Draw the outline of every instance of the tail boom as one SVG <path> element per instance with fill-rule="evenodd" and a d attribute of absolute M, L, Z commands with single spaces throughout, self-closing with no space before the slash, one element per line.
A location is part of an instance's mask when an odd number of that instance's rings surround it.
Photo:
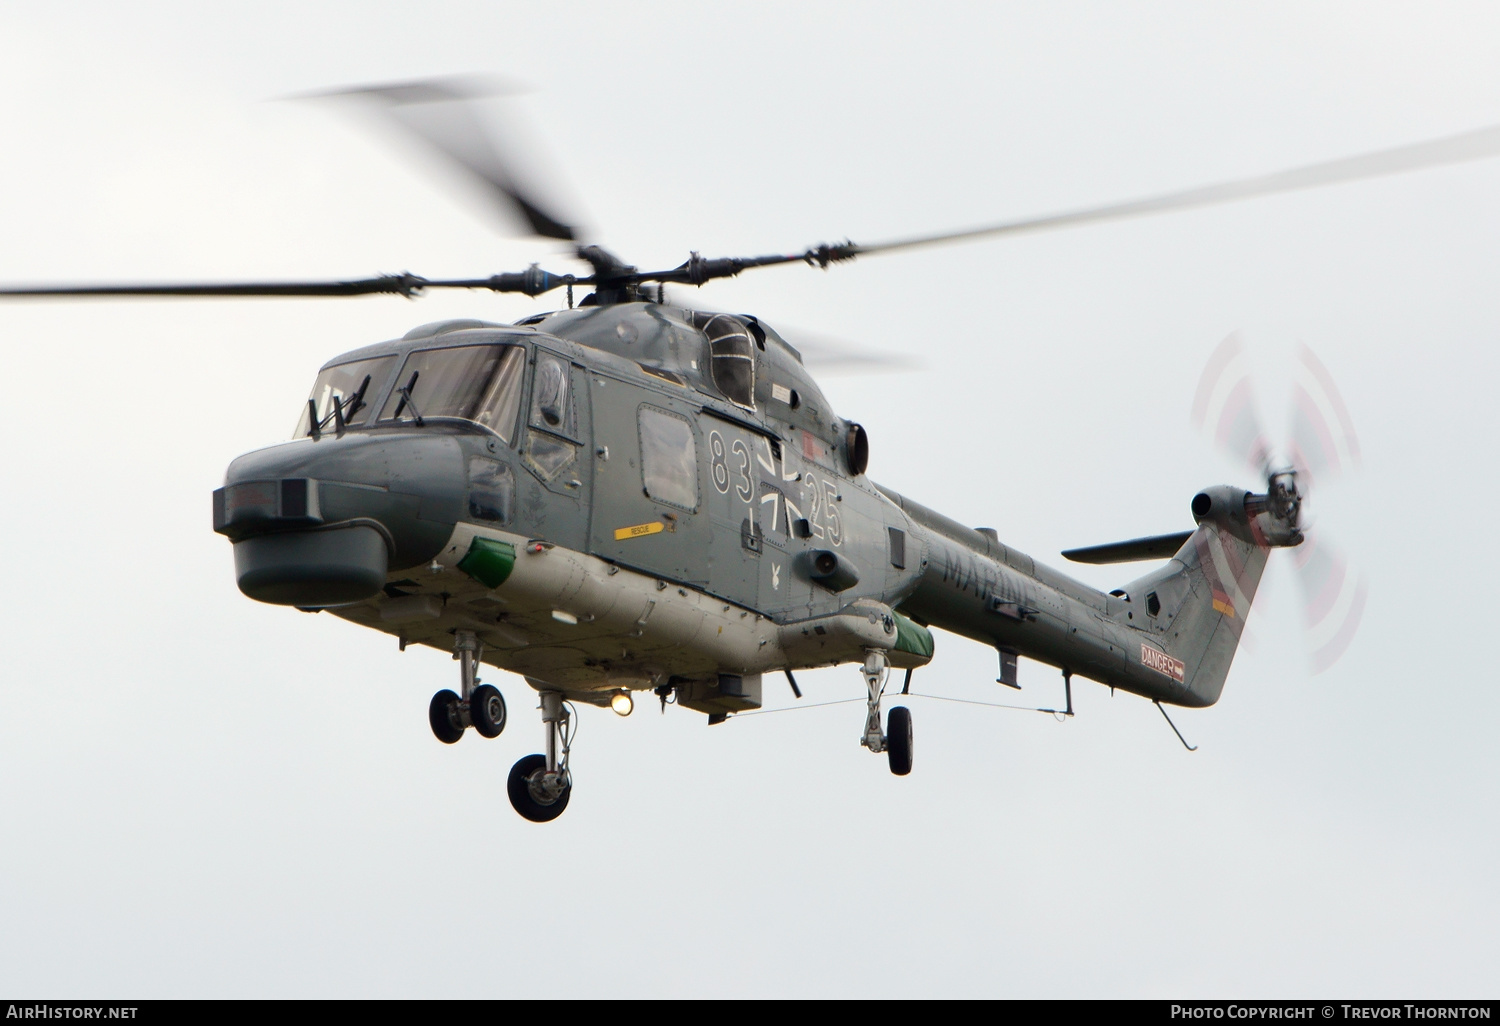
<path fill-rule="evenodd" d="M 899 500 L 923 549 L 924 568 L 915 590 L 900 602 L 901 611 L 920 621 L 1156 701 L 1195 708 L 1213 705 L 1220 696 L 1271 548 L 1301 542 L 1294 522 L 1280 518 L 1272 496 L 1257 496 L 1226 485 L 1202 491 L 1192 502 L 1197 527 L 1163 566 L 1108 596 L 1001 544 L 993 536 L 965 528 L 908 500 Z"/>

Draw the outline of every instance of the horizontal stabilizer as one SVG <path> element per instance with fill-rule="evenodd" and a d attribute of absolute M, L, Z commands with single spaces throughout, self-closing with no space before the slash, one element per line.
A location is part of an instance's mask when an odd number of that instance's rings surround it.
<path fill-rule="evenodd" d="M 1118 563 L 1171 558 L 1193 534 L 1192 530 L 1167 535 L 1154 536 L 1063 551 L 1062 555 L 1071 561 L 1095 564 Z"/>

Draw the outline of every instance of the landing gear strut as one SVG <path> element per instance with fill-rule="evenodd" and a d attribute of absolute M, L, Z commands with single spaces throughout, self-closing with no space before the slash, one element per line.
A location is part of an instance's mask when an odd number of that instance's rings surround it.
<path fill-rule="evenodd" d="M 455 630 L 454 659 L 460 661 L 460 694 L 445 689 L 434 695 L 429 706 L 429 721 L 434 734 L 442 742 L 452 744 L 461 739 L 467 727 L 472 726 L 482 737 L 495 738 L 503 731 L 507 718 L 506 706 L 502 695 L 494 686 L 481 683 L 477 674 L 484 647 L 473 631 Z"/>
<path fill-rule="evenodd" d="M 509 774 L 507 789 L 511 804 L 522 817 L 534 822 L 548 822 L 558 817 L 565 809 L 570 798 L 572 781 L 568 766 L 569 749 L 576 730 L 572 710 L 559 692 L 545 691 L 541 693 L 542 719 L 546 733 L 546 754 L 526 755 L 515 764 Z"/>
<path fill-rule="evenodd" d="M 867 716 L 865 731 L 860 743 L 874 753 L 886 752 L 891 773 L 898 775 L 910 774 L 912 766 L 912 732 L 911 715 L 907 708 L 899 706 L 890 710 L 886 732 L 881 729 L 881 700 L 889 669 L 889 663 L 885 651 L 873 648 L 866 650 L 866 659 L 861 670 L 868 692 Z"/>

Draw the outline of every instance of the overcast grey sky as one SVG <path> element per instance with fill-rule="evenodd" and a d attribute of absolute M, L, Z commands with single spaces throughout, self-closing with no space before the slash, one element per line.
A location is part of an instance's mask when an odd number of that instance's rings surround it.
<path fill-rule="evenodd" d="M 921 359 L 915 372 L 827 379 L 837 411 L 868 426 L 874 478 L 1055 565 L 1059 549 L 1186 528 L 1190 496 L 1212 482 L 1257 483 L 1188 428 L 1198 371 L 1221 337 L 1241 329 L 1257 362 L 1273 430 L 1295 343 L 1310 344 L 1340 384 L 1363 442 L 1365 468 L 1316 495 L 1316 522 L 1368 575 L 1371 601 L 1353 649 L 1328 673 L 1307 672 L 1290 568 L 1273 564 L 1220 705 L 1175 717 L 1199 752 L 1187 754 L 1149 703 L 1080 681 L 1075 720 L 915 700 L 916 771 L 900 780 L 858 746 L 858 704 L 744 719 L 708 730 L 698 714 L 583 710 L 568 813 L 544 828 L 519 819 L 504 796 L 507 768 L 543 740 L 525 684 L 504 678 L 513 720 L 500 740 L 437 744 L 424 721 L 429 695 L 454 683 L 454 663 L 331 618 L 254 604 L 235 590 L 229 544 L 210 530 L 209 494 L 233 456 L 287 437 L 318 366 L 332 355 L 444 316 L 523 317 L 545 303 L 480 295 L 322 302 L 90 303 L 0 306 L 4 354 L 0 624 L 0 991 L 65 996 L 1243 996 L 1492 996 L 1499 952 L 1493 618 L 1500 159 L 1169 216 L 869 259 L 823 273 L 795 265 L 709 286 L 695 300 Z M 967 226 L 1254 174 L 1500 122 L 1500 13 L 1490 4 L 804 4 L 710 5 L 293 3 L 0 5 L 0 281 L 477 274 L 566 261 L 552 244 L 502 237 L 431 168 L 321 105 L 263 101 L 301 91 L 464 71 L 502 74 L 531 87 L 518 101 L 606 243 L 641 265 Z M 993 652 L 944 634 L 918 688 L 972 700 L 1060 702 L 1053 671 L 1023 661 L 1021 695 L 996 687 Z M 799 677 L 811 703 L 859 695 L 851 667 Z M 1104 589 L 1128 581 L 1135 567 L 1077 570 Z M 779 679 L 767 679 L 768 706 L 792 704 Z"/>

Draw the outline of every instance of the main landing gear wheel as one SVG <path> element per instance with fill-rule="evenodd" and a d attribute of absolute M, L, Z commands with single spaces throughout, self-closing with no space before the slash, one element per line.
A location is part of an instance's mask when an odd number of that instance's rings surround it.
<path fill-rule="evenodd" d="M 458 742 L 464 734 L 465 726 L 462 720 L 462 713 L 459 696 L 452 691 L 444 689 L 434 695 L 429 706 L 429 721 L 433 732 L 437 739 L 446 744 L 452 744 Z"/>
<path fill-rule="evenodd" d="M 897 706 L 892 708 L 888 715 L 885 742 L 890 770 L 894 775 L 906 775 L 911 772 L 913 743 L 912 722 L 909 708 Z"/>
<path fill-rule="evenodd" d="M 506 706 L 502 695 L 494 686 L 481 684 L 477 674 L 484 648 L 473 631 L 459 630 L 454 632 L 454 659 L 460 662 L 460 694 L 446 689 L 435 694 L 429 706 L 429 722 L 435 736 L 445 744 L 453 744 L 461 739 L 466 728 L 472 726 L 484 738 L 496 738 L 503 730 L 507 719 Z"/>
<path fill-rule="evenodd" d="M 911 773 L 913 748 L 911 714 L 907 708 L 898 706 L 891 709 L 886 720 L 886 731 L 881 729 L 881 702 L 889 669 L 889 661 L 886 651 L 870 647 L 867 651 L 861 671 L 867 690 L 867 709 L 865 731 L 860 743 L 873 753 L 887 753 L 890 771 L 897 776 Z"/>
<path fill-rule="evenodd" d="M 477 733 L 486 738 L 497 738 L 505 727 L 507 719 L 506 704 L 500 691 L 492 685 L 481 684 L 474 689 L 469 700 L 469 708 L 470 718 Z"/>
<path fill-rule="evenodd" d="M 521 758 L 511 769 L 507 783 L 508 795 L 515 810 L 524 818 L 533 822 L 548 822 L 558 817 L 566 809 L 571 793 L 571 780 L 553 789 L 558 793 L 552 798 L 546 785 L 547 767 L 547 756 L 540 754 L 533 754 Z"/>
<path fill-rule="evenodd" d="M 546 741 L 546 753 L 525 756 L 512 767 L 507 782 L 507 792 L 513 807 L 524 818 L 533 822 L 547 822 L 559 817 L 566 807 L 571 794 L 572 778 L 568 766 L 570 747 L 577 728 L 572 708 L 559 691 L 543 690 L 539 696 Z"/>

